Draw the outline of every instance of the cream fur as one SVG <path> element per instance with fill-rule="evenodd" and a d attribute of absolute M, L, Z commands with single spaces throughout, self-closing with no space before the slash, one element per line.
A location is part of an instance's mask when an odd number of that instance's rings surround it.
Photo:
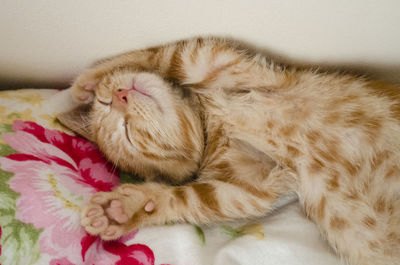
<path fill-rule="evenodd" d="M 116 238 L 138 226 L 180 221 L 205 223 L 260 216 L 268 212 L 279 196 L 292 192 L 297 192 L 306 214 L 315 222 L 331 245 L 345 260 L 354 265 L 400 264 L 400 93 L 398 87 L 351 76 L 319 73 L 306 70 L 285 70 L 266 63 L 266 59 L 260 55 L 255 55 L 224 40 L 199 38 L 150 49 L 130 52 L 101 62 L 78 77 L 72 87 L 73 97 L 86 103 L 96 97 L 91 113 L 91 133 L 101 149 L 116 165 L 152 179 L 159 175 L 177 182 L 190 178 L 196 172 L 199 178 L 194 182 L 175 187 L 151 182 L 141 185 L 124 185 L 112 192 L 97 194 L 82 213 L 82 223 L 88 232 L 107 240 Z M 130 93 L 126 107 L 115 108 L 113 94 L 118 88 L 129 89 L 133 80 L 138 83 L 153 99 L 134 92 Z M 103 214 L 110 210 L 109 201 L 122 201 L 121 216 Z M 130 221 L 119 223 L 116 219 L 124 217 Z M 102 220 L 101 226 L 93 226 L 95 220 Z M 146 211 L 149 207 L 153 202 L 156 210 Z M 88 89 L 88 84 L 94 84 L 93 90 Z M 99 101 L 113 102 L 105 105 Z M 89 210 L 97 214 L 89 216 Z M 128 119 L 127 132 L 124 125 Z"/>

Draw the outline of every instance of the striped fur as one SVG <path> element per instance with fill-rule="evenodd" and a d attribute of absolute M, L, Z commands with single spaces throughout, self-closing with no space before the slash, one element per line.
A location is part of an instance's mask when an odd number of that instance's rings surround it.
<path fill-rule="evenodd" d="M 150 182 L 140 185 L 124 184 L 112 192 L 96 194 L 82 213 L 82 224 L 89 233 L 101 236 L 104 240 L 114 239 L 139 226 L 178 222 L 206 223 L 261 216 L 267 213 L 279 196 L 292 192 L 297 193 L 307 215 L 315 222 L 334 249 L 351 264 L 400 264 L 400 258 L 400 93 L 398 87 L 344 75 L 318 73 L 304 70 L 287 70 L 267 63 L 262 56 L 252 54 L 225 40 L 196 38 L 149 49 L 129 52 L 103 61 L 93 66 L 76 79 L 72 87 L 73 96 L 79 101 L 89 103 L 95 98 L 91 112 L 90 135 L 111 161 L 120 167 L 151 179 L 160 175 L 178 184 L 197 173 L 198 180 L 179 186 Z M 113 96 L 118 89 L 130 89 L 133 79 L 150 97 L 132 93 L 128 95 L 128 105 L 115 104 Z"/>

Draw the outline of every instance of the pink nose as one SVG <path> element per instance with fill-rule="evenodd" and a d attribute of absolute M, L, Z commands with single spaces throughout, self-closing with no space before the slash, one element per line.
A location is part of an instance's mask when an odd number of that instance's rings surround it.
<path fill-rule="evenodd" d="M 114 90 L 114 95 L 118 101 L 122 103 L 126 103 L 128 102 L 128 98 L 127 97 L 129 93 L 129 90 L 125 89 L 119 89 L 115 91 Z"/>

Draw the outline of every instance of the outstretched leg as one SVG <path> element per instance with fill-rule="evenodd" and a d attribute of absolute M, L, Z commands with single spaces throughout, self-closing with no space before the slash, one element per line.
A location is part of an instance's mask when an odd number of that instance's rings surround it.
<path fill-rule="evenodd" d="M 156 225 L 174 222 L 186 222 L 199 224 L 220 221 L 228 221 L 241 218 L 261 216 L 267 213 L 279 196 L 289 192 L 284 180 L 288 178 L 287 171 L 276 168 L 260 182 L 256 181 L 252 183 L 244 181 L 239 178 L 228 177 L 224 178 L 202 180 L 182 186 L 169 186 L 159 183 L 145 183 L 141 185 L 126 184 L 122 185 L 111 192 L 100 192 L 93 195 L 89 203 L 83 210 L 81 214 L 81 223 L 89 234 L 101 236 L 103 240 L 113 240 L 140 226 Z"/>

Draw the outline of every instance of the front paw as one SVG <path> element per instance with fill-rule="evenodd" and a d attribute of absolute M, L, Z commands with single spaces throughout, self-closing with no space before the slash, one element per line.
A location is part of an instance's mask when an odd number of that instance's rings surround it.
<path fill-rule="evenodd" d="M 100 78 L 96 76 L 96 74 L 91 72 L 87 72 L 85 73 L 84 73 L 75 80 L 71 87 L 71 93 L 72 97 L 76 102 L 86 104 L 91 103 L 94 99 L 95 95 L 95 91 L 100 81 Z"/>
<path fill-rule="evenodd" d="M 81 224 L 90 235 L 98 235 L 104 240 L 114 240 L 128 233 L 142 223 L 148 216 L 152 214 L 155 208 L 155 201 L 137 186 L 131 185 L 123 185 L 111 192 L 99 192 L 94 194 L 87 205 L 83 209 L 81 213 Z"/>

